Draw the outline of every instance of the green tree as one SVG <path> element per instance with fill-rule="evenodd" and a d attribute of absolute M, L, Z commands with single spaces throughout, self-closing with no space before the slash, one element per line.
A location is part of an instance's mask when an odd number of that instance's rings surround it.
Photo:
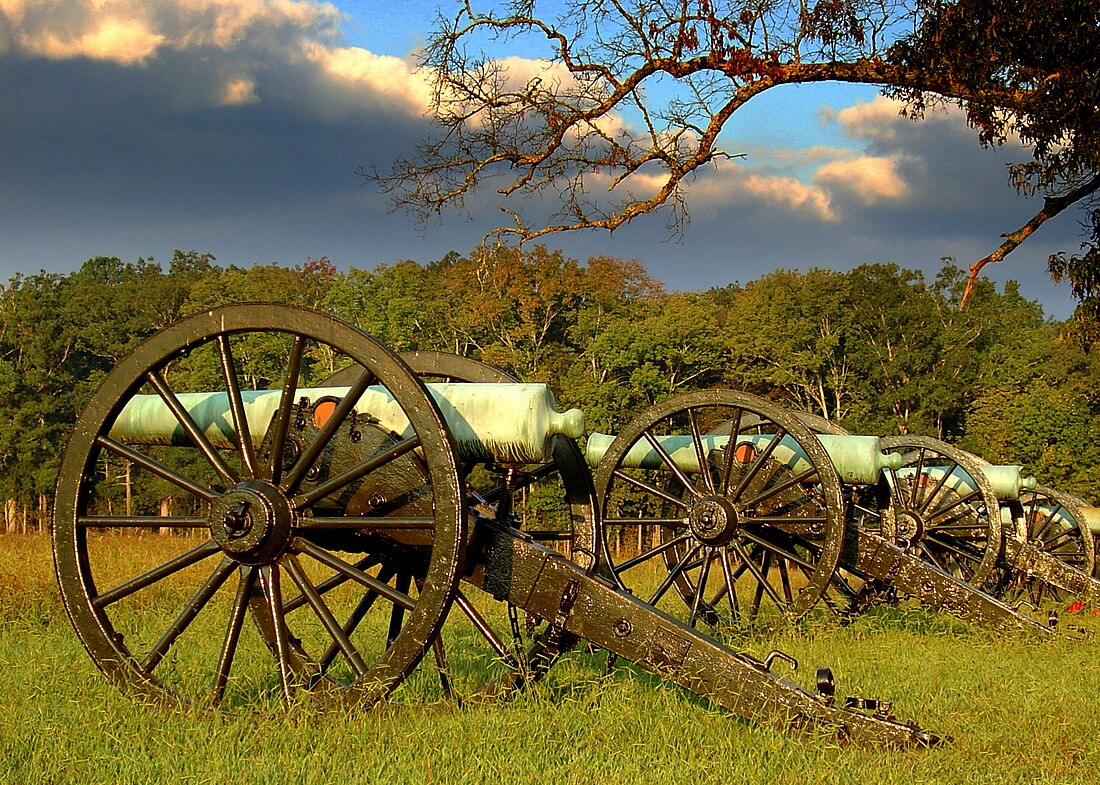
<path fill-rule="evenodd" d="M 728 342 L 708 308 L 694 294 L 674 294 L 663 297 L 647 316 L 627 315 L 613 319 L 586 347 L 580 361 L 591 373 L 585 389 L 588 399 L 585 410 L 593 427 L 612 433 L 646 406 L 681 392 L 709 387 L 718 382 L 729 353 Z"/>
<path fill-rule="evenodd" d="M 329 297 L 336 315 L 362 328 L 396 351 L 420 349 L 447 349 L 438 321 L 446 317 L 446 313 L 441 313 L 439 290 L 434 269 L 408 260 L 391 265 L 380 265 L 370 270 L 351 269 L 336 282 Z"/>
<path fill-rule="evenodd" d="M 805 273 L 780 270 L 758 279 L 727 298 L 725 322 L 732 353 L 726 380 L 729 385 L 778 398 L 788 405 L 832 419 L 844 420 L 860 394 L 859 381 L 849 351 L 852 334 L 852 313 L 858 307 L 848 275 L 821 269 L 813 269 Z"/>

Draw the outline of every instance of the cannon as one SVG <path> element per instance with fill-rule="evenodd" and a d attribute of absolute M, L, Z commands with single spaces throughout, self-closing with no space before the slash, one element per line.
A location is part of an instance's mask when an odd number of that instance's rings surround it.
<path fill-rule="evenodd" d="M 1048 595 L 1060 599 L 1071 597 L 1094 604 L 1100 599 L 1100 582 L 1094 578 L 1096 553 L 1093 532 L 1100 513 L 1086 501 L 1052 489 L 1038 486 L 1034 478 L 1021 476 L 1020 466 L 1000 466 L 933 438 L 910 435 L 884 438 L 882 448 L 900 459 L 901 466 L 883 467 L 887 501 L 861 517 L 858 525 L 876 530 L 897 545 L 913 552 L 927 563 L 948 572 L 978 589 L 1009 601 L 1017 609 L 1024 598 L 1036 604 Z M 845 433 L 844 429 L 820 417 L 798 413 L 818 432 Z M 994 615 L 957 613 L 970 622 L 1001 624 L 1003 606 Z M 943 608 L 936 596 L 932 596 L 929 604 Z"/>
<path fill-rule="evenodd" d="M 1048 487 L 1036 486 L 1022 492 L 1017 498 L 1007 501 L 1002 508 L 1002 515 L 1008 518 L 1011 528 L 1005 547 L 1006 573 L 1003 590 L 1029 598 L 1036 606 L 1049 598 L 1061 604 L 1071 599 L 1096 605 L 1100 602 L 1100 583 L 1095 579 L 1096 555 L 1093 529 L 1100 510 L 1073 496 Z"/>
<path fill-rule="evenodd" d="M 57 482 L 52 536 L 56 571 L 66 612 L 93 662 L 124 692 L 151 703 L 224 711 L 305 705 L 370 707 L 422 673 L 419 662 L 430 654 L 438 689 L 453 695 L 466 675 L 475 683 L 468 695 L 491 695 L 536 677 L 563 651 L 585 640 L 753 721 L 823 733 L 842 740 L 906 747 L 934 745 L 937 735 L 892 715 L 889 703 L 855 697 L 840 700 L 829 669 L 820 669 L 812 691 L 772 671 L 773 663 L 792 661 L 779 651 L 760 659 L 732 650 L 714 632 L 698 628 L 702 601 L 692 601 L 692 618 L 682 621 L 626 590 L 605 560 L 607 525 L 596 488 L 601 476 L 632 477 L 630 469 L 590 472 L 576 441 L 580 415 L 556 412 L 543 386 L 447 384 L 467 376 L 466 369 L 423 368 L 444 383 L 428 387 L 408 364 L 364 332 L 326 315 L 284 306 L 242 305 L 197 314 L 150 337 L 106 376 L 80 416 L 64 452 Z M 794 417 L 746 395 L 736 405 L 761 439 L 730 439 L 706 453 L 697 434 L 720 424 L 694 419 L 691 447 L 701 471 L 694 480 L 677 467 L 672 476 L 702 490 L 686 507 L 688 525 L 703 540 L 751 533 L 783 551 L 797 569 L 783 595 L 797 611 L 828 585 L 844 543 L 844 499 L 840 479 L 820 441 Z M 515 493 L 540 492 L 547 484 L 558 502 L 551 526 L 523 529 L 512 511 Z M 499 674 L 463 674 L 463 661 L 471 647 L 501 666 Z M 530 647 L 521 654 L 497 631 L 503 603 L 517 639 L 525 626 Z M 642 477 L 632 487 L 683 509 L 684 499 Z M 172 533 L 131 554 L 127 531 Z M 805 465 L 775 459 L 787 434 L 798 443 Z M 734 488 L 754 493 L 749 507 L 726 499 L 723 491 Z"/>
<path fill-rule="evenodd" d="M 588 461 L 596 465 L 595 483 L 604 529 L 626 528 L 649 533 L 639 553 L 618 560 L 608 547 L 603 554 L 612 574 L 624 587 L 673 613 L 683 613 L 687 624 L 718 628 L 800 618 L 822 602 L 842 614 L 859 610 L 879 597 L 902 594 L 974 624 L 1049 637 L 1055 630 L 980 588 L 994 570 L 1002 554 L 1000 519 L 989 521 L 984 505 L 996 505 L 996 496 L 986 477 L 944 444 L 918 441 L 916 450 L 887 439 L 851 436 L 824 420 L 793 414 L 732 390 L 708 390 L 667 399 L 641 415 L 612 440 L 589 437 Z M 816 461 L 804 446 L 811 444 L 826 453 Z M 809 430 L 823 433 L 811 443 Z"/>
<path fill-rule="evenodd" d="M 900 488 L 913 481 L 915 463 L 923 462 L 927 482 L 945 481 L 956 499 L 969 498 L 975 500 L 975 514 L 964 522 L 953 518 L 947 527 L 931 531 L 918 526 L 893 524 L 888 534 L 894 540 L 918 548 L 926 560 L 946 566 L 971 584 L 1015 602 L 1026 593 L 1033 602 L 1048 596 L 1070 596 L 1093 605 L 1100 601 L 1100 582 L 1094 578 L 1095 548 L 1089 522 L 1096 519 L 1097 511 L 1080 500 L 1037 484 L 1036 479 L 1022 476 L 1019 466 L 994 466 L 984 459 L 928 437 L 903 436 L 884 439 L 885 449 L 906 454 L 906 467 L 890 477 L 893 485 Z M 928 458 L 945 466 L 938 470 L 927 470 Z"/>

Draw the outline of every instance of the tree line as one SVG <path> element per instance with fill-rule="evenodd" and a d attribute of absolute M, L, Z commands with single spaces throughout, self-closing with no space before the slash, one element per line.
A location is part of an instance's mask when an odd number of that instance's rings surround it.
<path fill-rule="evenodd" d="M 326 311 L 366 330 L 394 350 L 444 350 L 489 362 L 525 380 L 550 383 L 561 407 L 580 407 L 591 429 L 613 434 L 646 406 L 680 392 L 720 386 L 751 391 L 782 405 L 825 416 L 856 432 L 883 435 L 914 433 L 945 439 L 997 463 L 1018 463 L 1045 484 L 1093 499 L 1100 475 L 1100 366 L 1068 331 L 1010 283 L 1001 290 L 982 280 L 959 309 L 968 278 L 964 270 L 948 259 L 934 279 L 893 264 L 865 264 L 846 272 L 776 270 L 753 281 L 697 292 L 670 292 L 637 262 L 599 256 L 581 262 L 544 247 L 494 246 L 424 264 L 412 261 L 341 271 L 324 257 L 296 265 L 220 266 L 211 254 L 177 251 L 165 267 L 151 259 L 92 258 L 71 274 L 16 275 L 0 291 L 0 387 L 10 416 L 0 418 L 0 489 L 6 530 L 33 528 L 46 523 L 60 454 L 85 401 L 108 370 L 145 337 L 191 313 L 234 302 L 276 302 Z"/>

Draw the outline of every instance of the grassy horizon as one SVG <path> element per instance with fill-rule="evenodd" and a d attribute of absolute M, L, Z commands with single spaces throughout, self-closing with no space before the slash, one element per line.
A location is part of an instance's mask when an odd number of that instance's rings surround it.
<path fill-rule="evenodd" d="M 802 665 L 792 679 L 810 688 L 816 666 L 832 667 L 839 697 L 851 695 L 890 700 L 898 717 L 953 738 L 937 749 L 904 752 L 848 747 L 754 725 L 624 664 L 605 675 L 601 656 L 576 652 L 554 667 L 543 684 L 508 702 L 460 707 L 418 694 L 412 683 L 375 711 L 348 713 L 301 710 L 290 715 L 246 712 L 232 717 L 143 706 L 123 696 L 99 672 L 81 646 L 63 610 L 53 576 L 49 540 L 43 535 L 0 535 L 0 783 L 264 782 L 269 783 L 686 783 L 1093 783 L 1100 769 L 1100 642 L 997 636 L 918 609 L 878 609 L 846 626 L 825 622 L 746 636 L 735 645 L 761 658 L 772 648 L 790 652 Z M 1085 612 L 1064 621 L 1100 630 L 1100 620 Z"/>

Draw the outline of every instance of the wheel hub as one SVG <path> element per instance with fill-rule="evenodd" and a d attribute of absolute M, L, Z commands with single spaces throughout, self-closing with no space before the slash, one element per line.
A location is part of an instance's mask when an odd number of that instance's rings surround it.
<path fill-rule="evenodd" d="M 262 564 L 272 562 L 284 552 L 289 541 L 294 515 L 285 495 L 275 486 L 259 480 L 249 480 L 236 485 L 213 502 L 208 520 L 211 534 L 223 551 L 238 561 L 249 564 Z"/>
<path fill-rule="evenodd" d="M 688 521 L 690 530 L 697 539 L 710 545 L 722 545 L 729 542 L 739 527 L 739 518 L 736 508 L 725 498 L 718 496 L 707 496 L 694 503 L 690 509 Z"/>
<path fill-rule="evenodd" d="M 904 541 L 909 544 L 917 543 L 922 539 L 925 529 L 924 519 L 915 511 L 903 508 L 896 513 L 896 524 L 895 539 L 900 542 Z"/>

